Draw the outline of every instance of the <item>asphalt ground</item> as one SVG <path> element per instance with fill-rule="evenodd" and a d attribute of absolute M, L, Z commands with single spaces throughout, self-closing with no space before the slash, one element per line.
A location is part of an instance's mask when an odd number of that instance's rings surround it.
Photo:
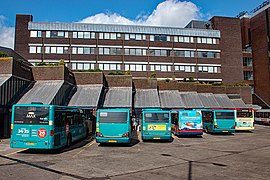
<path fill-rule="evenodd" d="M 202 138 L 194 137 L 174 137 L 173 142 L 163 142 L 157 141 L 141 142 L 135 141 L 130 145 L 121 145 L 117 144 L 105 145 L 98 145 L 93 138 L 89 138 L 77 143 L 73 144 L 70 148 L 53 151 L 37 151 L 21 149 L 13 149 L 9 148 L 9 140 L 0 141 L 0 179 L 67 179 L 163 179 L 186 179 L 190 180 L 197 179 L 253 179 L 269 179 L 270 175 L 270 126 L 256 125 L 256 129 L 252 132 L 237 132 L 232 135 L 224 134 L 213 135 L 209 134 L 204 134 Z"/>

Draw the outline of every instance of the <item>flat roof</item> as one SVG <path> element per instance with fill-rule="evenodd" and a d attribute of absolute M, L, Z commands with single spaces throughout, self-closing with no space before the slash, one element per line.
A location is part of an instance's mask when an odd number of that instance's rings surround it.
<path fill-rule="evenodd" d="M 132 106 L 132 87 L 110 87 L 108 91 L 105 96 L 105 100 L 103 106 L 103 107 L 108 108 L 127 108 L 131 108 Z"/>
<path fill-rule="evenodd" d="M 69 106 L 75 106 L 86 107 L 97 108 L 98 106 L 100 96 L 102 91 L 103 85 L 99 84 L 96 85 L 79 85 L 78 84 L 76 93 L 73 95 L 69 103 Z"/>
<path fill-rule="evenodd" d="M 18 104 L 30 104 L 33 102 L 41 102 L 44 104 L 50 104 L 53 100 L 56 95 L 60 89 L 64 82 L 63 80 L 46 80 L 44 81 L 37 81 L 31 89 L 19 100 Z"/>
<path fill-rule="evenodd" d="M 136 89 L 135 100 L 134 98 L 135 104 L 135 108 L 160 108 L 160 102 L 157 89 Z"/>
<path fill-rule="evenodd" d="M 185 106 L 185 105 L 180 95 L 178 90 L 166 90 L 162 91 L 159 91 L 159 95 L 160 99 L 161 108 L 184 108 Z"/>
<path fill-rule="evenodd" d="M 220 31 L 218 30 L 202 29 L 180 28 L 172 27 L 151 26 L 129 25 L 125 25 L 105 24 L 101 24 L 79 23 L 74 23 L 52 22 L 29 22 L 28 25 L 28 29 L 31 30 L 43 30 L 70 31 L 81 31 L 100 32 L 104 32 L 125 33 L 148 34 L 172 35 L 188 36 L 203 37 L 207 37 L 220 38 L 221 36 Z"/>

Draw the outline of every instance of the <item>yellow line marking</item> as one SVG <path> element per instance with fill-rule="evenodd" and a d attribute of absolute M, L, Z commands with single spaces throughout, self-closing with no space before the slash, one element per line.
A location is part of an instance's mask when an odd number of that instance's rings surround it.
<path fill-rule="evenodd" d="M 3 155 L 7 157 L 14 154 L 27 150 L 27 148 L 23 149 L 7 154 L 5 155 Z"/>
<path fill-rule="evenodd" d="M 82 152 L 87 148 L 91 146 L 96 142 L 94 141 L 92 142 L 86 146 L 76 154 L 73 156 L 73 158 L 80 154 Z"/>

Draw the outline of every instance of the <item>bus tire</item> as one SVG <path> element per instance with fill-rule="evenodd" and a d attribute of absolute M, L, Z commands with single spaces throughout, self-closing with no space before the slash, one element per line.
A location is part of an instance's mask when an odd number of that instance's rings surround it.
<path fill-rule="evenodd" d="M 67 140 L 66 147 L 70 147 L 72 142 L 72 138 L 70 134 L 69 134 L 67 138 Z"/>

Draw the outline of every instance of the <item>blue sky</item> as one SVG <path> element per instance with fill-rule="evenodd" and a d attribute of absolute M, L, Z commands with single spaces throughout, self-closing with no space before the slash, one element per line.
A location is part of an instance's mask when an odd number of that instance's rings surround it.
<path fill-rule="evenodd" d="M 30 14 L 34 15 L 34 21 L 56 21 L 71 22 L 78 21 L 86 17 L 100 13 L 116 13 L 129 19 L 136 19 L 137 16 L 141 14 L 151 14 L 156 7 L 160 3 L 164 0 L 75 0 L 77 1 L 69 0 L 0 0 L 1 6 L 6 8 L 1 8 L 0 13 L 3 16 L 7 18 L 5 22 L 8 26 L 14 26 L 15 22 L 15 15 L 21 13 L 26 14 Z M 201 13 L 207 16 L 203 18 L 209 17 L 207 15 L 233 16 L 237 15 L 240 11 L 247 10 L 251 10 L 263 2 L 262 0 L 226 0 L 222 1 L 216 0 L 190 0 L 200 8 Z"/>
<path fill-rule="evenodd" d="M 264 0 L 226 0 L 222 1 L 214 0 L 188 0 L 184 1 L 176 0 L 99 0 L 28 0 L 0 0 L 1 5 L 0 12 L 0 39 L 7 38 L 9 39 L 5 41 L 12 41 L 12 29 L 14 35 L 15 18 L 16 14 L 32 14 L 34 18 L 34 21 L 43 22 L 77 22 L 100 23 L 104 22 L 106 23 L 156 25 L 183 27 L 188 22 L 192 19 L 201 19 L 206 20 L 214 16 L 224 16 L 235 17 L 240 12 L 245 10 L 250 11 L 262 3 Z M 3 46 L 13 46 L 11 45 L 5 45 L 11 43 L 7 43 Z M 3 41 L 0 41 L 0 45 L 3 45 Z"/>

